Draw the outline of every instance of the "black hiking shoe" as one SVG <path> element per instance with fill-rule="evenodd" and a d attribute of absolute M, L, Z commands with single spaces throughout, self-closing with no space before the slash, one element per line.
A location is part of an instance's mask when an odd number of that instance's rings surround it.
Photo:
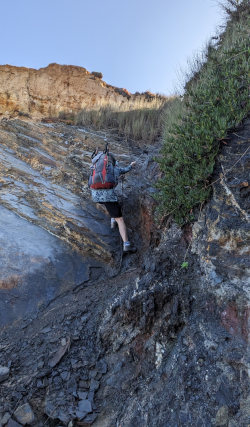
<path fill-rule="evenodd" d="M 138 250 L 137 249 L 134 245 L 133 247 L 130 242 L 124 242 L 123 245 L 123 253 L 134 253 Z"/>

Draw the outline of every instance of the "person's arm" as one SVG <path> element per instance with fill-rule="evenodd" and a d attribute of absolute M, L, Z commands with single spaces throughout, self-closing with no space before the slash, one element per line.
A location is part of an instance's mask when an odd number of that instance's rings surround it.
<path fill-rule="evenodd" d="M 119 175 L 124 174 L 128 172 L 135 166 L 136 162 L 131 162 L 129 166 L 125 167 L 123 167 L 123 168 L 118 165 L 116 166 L 119 172 L 118 171 Z"/>

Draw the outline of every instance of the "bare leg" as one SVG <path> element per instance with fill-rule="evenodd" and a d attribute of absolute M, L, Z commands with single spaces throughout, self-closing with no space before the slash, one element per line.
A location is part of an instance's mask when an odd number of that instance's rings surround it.
<path fill-rule="evenodd" d="M 123 241 L 123 242 L 127 242 L 128 240 L 127 230 L 126 227 L 123 217 L 119 217 L 121 218 L 115 218 L 116 222 L 117 222 L 120 234 Z"/>

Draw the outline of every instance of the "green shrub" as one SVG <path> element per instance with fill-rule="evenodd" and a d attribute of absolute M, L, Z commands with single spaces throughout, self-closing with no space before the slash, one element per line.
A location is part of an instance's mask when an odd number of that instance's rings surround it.
<path fill-rule="evenodd" d="M 91 74 L 95 77 L 101 79 L 103 78 L 103 74 L 100 72 L 93 71 Z"/>
<path fill-rule="evenodd" d="M 235 5 L 235 9 L 230 9 L 231 18 L 224 32 L 219 38 L 217 44 L 208 46 L 205 56 L 207 60 L 196 69 L 191 79 L 186 85 L 183 100 L 176 100 L 174 115 L 168 113 L 165 119 L 164 144 L 162 151 L 162 155 L 158 160 L 163 177 L 157 182 L 159 206 L 159 212 L 166 214 L 172 214 L 176 222 L 182 225 L 194 218 L 193 214 L 196 207 L 206 201 L 211 191 L 210 179 L 214 169 L 215 159 L 220 147 L 221 142 L 227 135 L 227 131 L 240 123 L 247 114 L 249 109 L 248 94 L 248 58 L 249 52 L 248 39 L 247 9 L 241 6 L 248 3 L 244 0 L 239 5 Z M 233 5 L 233 0 L 229 3 Z"/>

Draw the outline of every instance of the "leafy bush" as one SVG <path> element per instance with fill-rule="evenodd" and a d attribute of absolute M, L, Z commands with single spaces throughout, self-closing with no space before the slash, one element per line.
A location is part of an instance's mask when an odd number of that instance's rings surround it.
<path fill-rule="evenodd" d="M 103 74 L 100 72 L 93 71 L 91 74 L 95 77 L 101 79 L 103 78 Z"/>
<path fill-rule="evenodd" d="M 249 109 L 248 94 L 248 57 L 249 53 L 248 40 L 248 29 L 246 0 L 242 0 L 239 5 L 230 0 L 230 19 L 224 32 L 218 39 L 216 44 L 210 44 L 205 52 L 206 62 L 196 66 L 192 77 L 186 85 L 183 100 L 177 100 L 175 106 L 174 117 L 170 114 L 165 118 L 164 145 L 162 151 L 162 155 L 158 160 L 163 176 L 157 183 L 159 206 L 159 212 L 166 214 L 172 214 L 176 222 L 181 225 L 193 219 L 194 208 L 206 201 L 211 191 L 210 180 L 221 142 L 227 135 L 227 131 L 239 124 L 246 115 Z"/>

